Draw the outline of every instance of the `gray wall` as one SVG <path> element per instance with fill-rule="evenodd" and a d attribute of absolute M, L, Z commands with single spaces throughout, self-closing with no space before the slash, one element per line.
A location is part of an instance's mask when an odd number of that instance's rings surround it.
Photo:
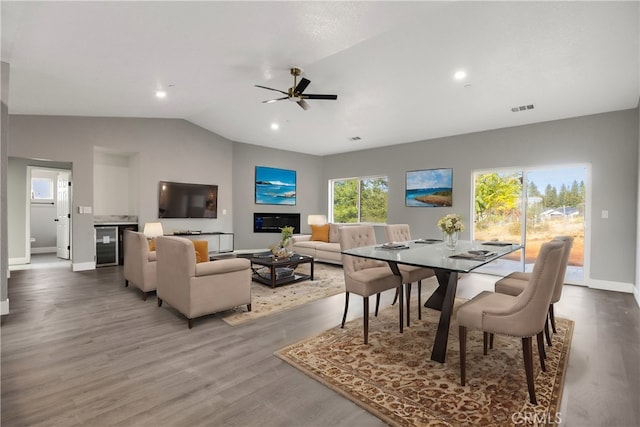
<path fill-rule="evenodd" d="M 280 150 L 276 150 L 250 144 L 234 143 L 233 158 L 234 203 L 235 245 L 236 249 L 259 249 L 266 248 L 279 241 L 279 235 L 268 233 L 253 233 L 253 212 L 301 213 L 301 232 L 311 233 L 307 222 L 307 214 L 326 213 L 326 191 L 327 186 L 326 181 L 322 179 L 323 174 L 322 170 L 323 162 L 321 157 Z M 296 206 L 265 205 L 255 204 L 255 166 L 263 166 L 295 170 L 297 183 Z"/>
<path fill-rule="evenodd" d="M 635 298 L 640 306 L 640 98 L 636 112 L 639 114 L 637 118 L 638 124 L 638 157 L 637 180 L 638 184 L 637 201 L 637 219 L 636 242 L 636 264 L 635 287 Z"/>
<path fill-rule="evenodd" d="M 93 183 L 93 165 L 94 147 L 98 146 L 122 153 L 138 153 L 139 197 L 137 210 L 141 227 L 145 222 L 157 221 L 158 198 L 158 184 L 160 180 L 213 184 L 219 184 L 218 206 L 220 214 L 225 208 L 228 215 L 221 215 L 216 219 L 188 220 L 161 220 L 166 231 L 178 229 L 199 229 L 205 231 L 233 231 L 232 142 L 183 120 L 36 116 L 10 115 L 8 154 L 15 157 L 47 159 L 73 163 L 72 257 L 74 269 L 90 269 L 94 259 L 93 214 L 78 214 L 77 206 L 93 206 L 94 198 Z M 12 238 L 10 245 L 15 245 Z"/>
<path fill-rule="evenodd" d="M 638 109 L 609 113 L 470 134 L 324 157 L 325 181 L 332 178 L 386 174 L 389 178 L 389 209 L 388 222 L 393 223 L 408 222 L 417 236 L 437 236 L 435 223 L 445 213 L 457 212 L 467 218 L 471 217 L 470 193 L 472 171 L 485 168 L 515 167 L 590 163 L 592 167 L 591 236 L 590 278 L 630 284 L 635 282 L 636 246 L 636 230 L 638 202 Z M 404 206 L 405 172 L 410 170 L 453 167 L 453 208 L 413 208 Z M 600 211 L 609 210 L 609 219 L 601 219 Z M 462 237 L 469 238 L 468 226 Z"/>
<path fill-rule="evenodd" d="M 639 112 L 635 109 L 597 115 L 437 139 L 324 157 L 320 157 L 231 142 L 182 120 L 81 118 L 64 117 L 10 116 L 9 154 L 16 156 L 61 159 L 73 162 L 74 183 L 74 205 L 92 206 L 93 196 L 93 146 L 101 146 L 123 151 L 140 153 L 140 224 L 155 219 L 157 206 L 157 180 L 162 179 L 181 181 L 218 183 L 220 187 L 219 219 L 200 228 L 235 232 L 237 249 L 257 249 L 267 247 L 278 239 L 273 234 L 254 234 L 252 228 L 253 212 L 297 212 L 301 214 L 302 231 L 307 233 L 306 215 L 327 212 L 327 181 L 332 178 L 385 174 L 390 177 L 389 222 L 409 222 L 417 235 L 436 235 L 435 223 L 442 214 L 454 211 L 470 217 L 471 172 L 477 169 L 519 166 L 532 167 L 561 164 L 590 163 L 592 167 L 592 201 L 590 279 L 635 284 L 638 210 Z M 454 207 L 450 209 L 425 209 L 404 207 L 404 183 L 406 170 L 452 167 L 454 171 Z M 297 170 L 297 206 L 256 205 L 254 199 L 254 172 L 257 165 Z M 76 214 L 74 208 L 74 262 L 90 260 L 83 253 L 93 253 L 92 232 L 92 216 Z M 604 209 L 609 210 L 609 220 L 602 220 L 599 214 Z M 185 225 L 168 222 L 165 229 Z"/>
<path fill-rule="evenodd" d="M 10 65 L 5 62 L 0 62 L 0 314 L 7 314 L 9 309 L 8 298 L 7 278 L 8 272 L 8 239 L 7 234 L 8 230 L 7 209 L 7 172 L 8 156 L 7 152 L 8 142 L 8 101 Z"/>

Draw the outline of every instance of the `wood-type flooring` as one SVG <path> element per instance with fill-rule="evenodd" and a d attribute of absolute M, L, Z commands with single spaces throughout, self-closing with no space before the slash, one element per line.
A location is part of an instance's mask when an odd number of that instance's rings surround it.
<path fill-rule="evenodd" d="M 124 286 L 121 266 L 74 273 L 63 267 L 12 271 L 9 281 L 10 314 L 1 320 L 1 425 L 8 426 L 383 426 L 384 422 L 272 355 L 275 350 L 340 324 L 345 295 L 341 294 L 239 326 L 228 326 L 219 314 L 196 319 L 190 331 L 183 316 L 165 306 L 158 308 L 154 294 L 145 302 L 137 289 Z M 575 329 L 559 419 L 567 426 L 640 426 L 640 310 L 632 295 L 566 285 L 561 302 L 556 304 L 555 315 L 575 320 Z M 457 295 L 468 298 L 483 289 L 491 289 L 497 277 L 469 275 L 461 280 Z M 361 297 L 352 296 L 349 319 L 362 315 Z M 393 292 L 384 293 L 382 304 L 391 304 Z"/>

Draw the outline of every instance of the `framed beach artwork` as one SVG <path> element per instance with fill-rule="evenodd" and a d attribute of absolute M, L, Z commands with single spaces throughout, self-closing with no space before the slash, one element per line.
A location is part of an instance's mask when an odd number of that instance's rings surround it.
<path fill-rule="evenodd" d="M 283 169 L 260 166 L 256 166 L 255 171 L 255 204 L 281 205 L 296 205 L 296 171 Z"/>
<path fill-rule="evenodd" d="M 435 169 L 411 171 L 406 172 L 405 205 L 411 207 L 448 207 L 452 206 L 452 168 L 444 168 L 442 169 Z"/>

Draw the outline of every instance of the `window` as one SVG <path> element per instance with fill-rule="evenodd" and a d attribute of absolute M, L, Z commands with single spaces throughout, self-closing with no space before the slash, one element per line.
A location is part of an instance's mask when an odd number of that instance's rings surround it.
<path fill-rule="evenodd" d="M 474 213 L 473 240 L 501 240 L 525 244 L 524 253 L 514 253 L 476 271 L 494 273 L 503 275 L 511 271 L 531 271 L 541 245 L 556 236 L 571 235 L 574 239 L 565 278 L 566 283 L 580 284 L 584 282 L 585 272 L 585 245 L 588 184 L 590 174 L 588 165 L 581 164 L 538 168 L 513 168 L 497 170 L 478 171 L 474 173 Z"/>
<path fill-rule="evenodd" d="M 337 223 L 356 223 L 360 222 L 375 223 L 386 223 L 387 219 L 387 211 L 388 179 L 385 175 L 376 177 L 354 178 L 337 179 L 330 181 L 330 189 L 331 221 Z"/>
<path fill-rule="evenodd" d="M 37 178 L 33 177 L 31 181 L 31 197 L 32 201 L 36 202 L 40 201 L 41 202 L 45 201 L 49 202 L 53 201 L 54 197 L 53 188 L 54 190 L 54 183 L 52 179 L 39 177 Z"/>

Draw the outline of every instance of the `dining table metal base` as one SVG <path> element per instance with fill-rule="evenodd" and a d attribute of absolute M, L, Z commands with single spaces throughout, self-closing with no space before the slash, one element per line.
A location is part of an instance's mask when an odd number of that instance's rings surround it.
<path fill-rule="evenodd" d="M 424 307 L 435 309 L 441 312 L 435 339 L 432 350 L 431 359 L 441 363 L 445 362 L 449 331 L 454 302 L 457 288 L 458 278 L 458 272 L 439 269 L 434 269 L 438 282 L 438 288 L 425 303 Z"/>

